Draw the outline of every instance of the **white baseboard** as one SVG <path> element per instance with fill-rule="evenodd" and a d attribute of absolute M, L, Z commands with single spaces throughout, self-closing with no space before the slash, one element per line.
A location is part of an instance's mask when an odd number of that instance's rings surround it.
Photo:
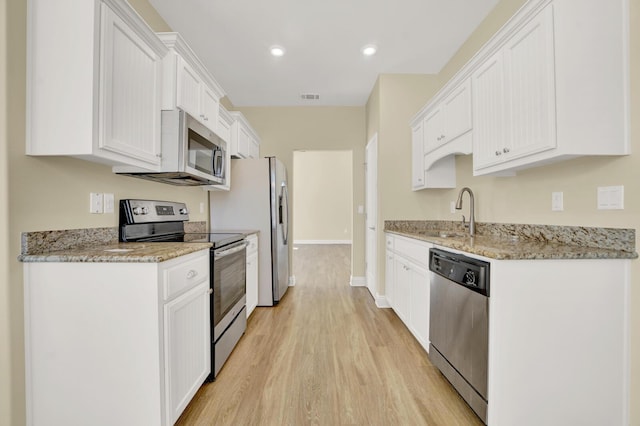
<path fill-rule="evenodd" d="M 289 286 L 295 286 L 296 284 L 296 279 L 295 275 L 291 275 L 289 278 Z"/>
<path fill-rule="evenodd" d="M 376 306 L 379 308 L 391 308 L 391 306 L 384 295 L 376 294 L 375 298 L 374 296 Z"/>
<path fill-rule="evenodd" d="M 350 282 L 350 286 L 355 287 L 366 287 L 366 277 L 360 276 L 351 276 Z"/>
<path fill-rule="evenodd" d="M 294 245 L 320 244 L 352 244 L 352 240 L 294 240 Z"/>

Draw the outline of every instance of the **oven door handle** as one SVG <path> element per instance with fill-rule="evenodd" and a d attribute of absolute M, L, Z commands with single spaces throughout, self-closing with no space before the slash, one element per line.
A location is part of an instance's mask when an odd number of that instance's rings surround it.
<path fill-rule="evenodd" d="M 249 243 L 247 241 L 243 241 L 238 245 L 236 245 L 230 248 L 226 249 L 222 251 L 214 251 L 214 259 L 219 259 L 246 249 Z"/>

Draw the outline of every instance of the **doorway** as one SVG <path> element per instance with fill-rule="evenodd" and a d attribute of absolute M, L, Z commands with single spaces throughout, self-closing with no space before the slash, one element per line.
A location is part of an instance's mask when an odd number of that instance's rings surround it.
<path fill-rule="evenodd" d="M 351 150 L 299 150 L 293 152 L 292 205 L 293 219 L 292 223 L 293 259 L 295 269 L 296 257 L 301 257 L 303 253 L 312 253 L 315 246 L 321 253 L 334 249 L 342 253 L 347 249 L 349 265 L 351 263 L 353 234 L 353 154 Z"/>

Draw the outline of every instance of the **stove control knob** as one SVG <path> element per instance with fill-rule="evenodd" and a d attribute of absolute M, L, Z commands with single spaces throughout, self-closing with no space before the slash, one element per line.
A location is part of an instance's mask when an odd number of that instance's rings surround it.
<path fill-rule="evenodd" d="M 185 208 L 180 208 L 179 212 L 181 215 L 185 215 L 188 214 L 188 210 Z"/>
<path fill-rule="evenodd" d="M 133 210 L 133 214 L 136 215 L 145 215 L 148 213 L 148 209 L 145 207 L 134 207 Z"/>

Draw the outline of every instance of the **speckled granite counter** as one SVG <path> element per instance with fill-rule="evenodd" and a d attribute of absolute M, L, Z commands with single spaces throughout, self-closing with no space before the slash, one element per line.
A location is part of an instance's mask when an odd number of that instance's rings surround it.
<path fill-rule="evenodd" d="M 22 234 L 22 250 L 18 260 L 24 262 L 138 262 L 157 263 L 211 247 L 212 243 L 168 243 L 118 243 L 118 227 L 112 228 L 97 228 L 65 230 L 26 232 Z M 206 229 L 206 222 L 194 222 L 189 224 L 190 233 Z"/>
<path fill-rule="evenodd" d="M 460 222 L 444 221 L 385 221 L 385 231 L 400 235 L 425 241 L 442 246 L 499 260 L 534 259 L 631 259 L 639 257 L 635 250 L 635 229 L 630 229 L 577 227 L 569 226 L 476 223 L 476 235 L 473 239 L 468 236 L 468 230 L 464 228 Z"/>

